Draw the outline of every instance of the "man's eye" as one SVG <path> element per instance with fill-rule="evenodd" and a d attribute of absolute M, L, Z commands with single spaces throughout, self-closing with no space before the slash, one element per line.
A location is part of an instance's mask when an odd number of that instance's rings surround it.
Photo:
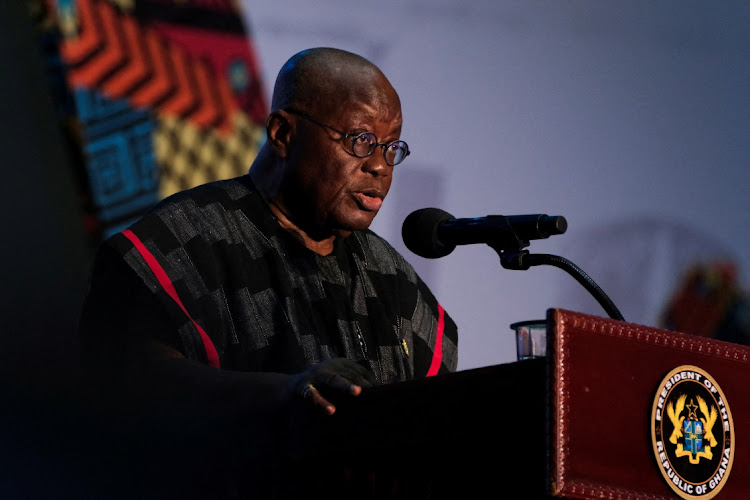
<path fill-rule="evenodd" d="M 372 134 L 368 133 L 362 133 L 354 139 L 355 144 L 365 144 L 369 145 L 373 142 L 372 138 Z"/>

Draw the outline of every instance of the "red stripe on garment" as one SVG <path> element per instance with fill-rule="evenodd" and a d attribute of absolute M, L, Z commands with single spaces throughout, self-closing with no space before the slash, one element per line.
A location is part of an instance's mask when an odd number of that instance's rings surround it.
<path fill-rule="evenodd" d="M 426 376 L 433 376 L 437 374 L 440 368 L 442 361 L 442 346 L 444 327 L 444 308 L 438 303 L 438 322 L 436 336 L 435 347 L 433 352 L 433 356 L 431 364 Z"/>
<path fill-rule="evenodd" d="M 220 363 L 218 354 L 214 345 L 209 337 L 201 327 L 190 315 L 180 299 L 173 284 L 164 270 L 150 251 L 145 246 L 131 230 L 128 229 L 121 231 L 134 245 L 154 274 L 160 284 L 170 297 L 176 302 L 186 315 L 192 322 L 200 334 L 205 350 L 208 362 L 211 367 L 220 368 Z"/>

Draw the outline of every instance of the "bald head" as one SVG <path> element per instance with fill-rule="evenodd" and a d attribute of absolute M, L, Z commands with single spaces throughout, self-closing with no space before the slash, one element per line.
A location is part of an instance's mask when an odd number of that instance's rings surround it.
<path fill-rule="evenodd" d="M 380 69 L 368 60 L 356 54 L 339 49 L 322 47 L 304 50 L 294 55 L 283 65 L 276 80 L 272 99 L 272 111 L 289 108 L 303 109 L 308 112 L 325 114 L 343 102 L 350 100 L 379 103 L 389 99 L 398 101 L 398 96 L 390 83 Z"/>

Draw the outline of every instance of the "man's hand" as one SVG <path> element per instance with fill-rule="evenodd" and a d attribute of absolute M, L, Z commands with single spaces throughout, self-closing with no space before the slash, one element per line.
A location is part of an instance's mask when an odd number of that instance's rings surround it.
<path fill-rule="evenodd" d="M 371 387 L 376 384 L 374 376 L 371 372 L 354 361 L 346 358 L 333 358 L 322 362 L 311 367 L 306 371 L 292 377 L 287 388 L 291 398 L 300 398 L 308 401 L 330 415 L 335 414 L 336 408 L 327 398 L 336 395 L 345 395 L 356 396 L 360 394 L 363 388 Z"/>

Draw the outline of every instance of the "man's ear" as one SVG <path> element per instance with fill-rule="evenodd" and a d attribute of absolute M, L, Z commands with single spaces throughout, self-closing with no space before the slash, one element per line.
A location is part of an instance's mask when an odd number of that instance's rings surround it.
<path fill-rule="evenodd" d="M 271 113 L 268 118 L 266 123 L 267 141 L 274 149 L 280 158 L 285 158 L 288 156 L 291 143 L 294 136 L 294 125 L 290 118 L 290 114 L 283 110 L 278 110 Z"/>

